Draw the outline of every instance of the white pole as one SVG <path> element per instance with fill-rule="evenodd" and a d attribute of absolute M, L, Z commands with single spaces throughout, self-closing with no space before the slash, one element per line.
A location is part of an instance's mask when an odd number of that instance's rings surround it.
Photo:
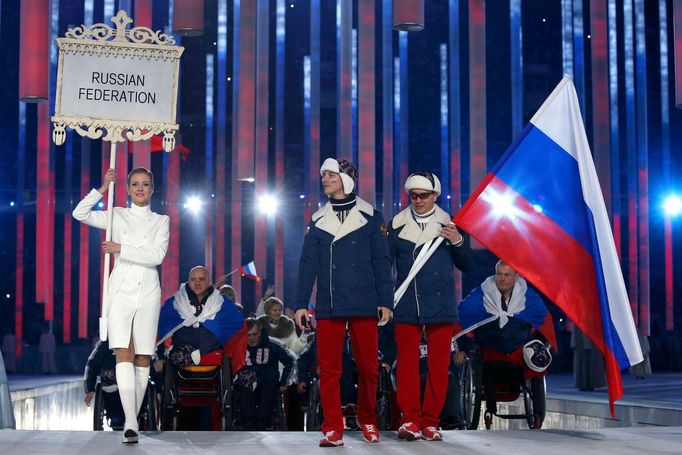
<path fill-rule="evenodd" d="M 105 253 L 103 273 L 102 298 L 102 309 L 101 316 L 99 320 L 100 338 L 102 341 L 106 341 L 108 337 L 108 302 L 109 274 L 111 257 L 111 253 Z M 105 236 L 105 241 L 111 241 L 112 235 L 113 214 L 114 204 L 114 180 L 109 182 L 107 206 L 107 224 Z M 111 144 L 109 167 L 115 170 L 116 166 L 116 143 L 112 141 Z"/>

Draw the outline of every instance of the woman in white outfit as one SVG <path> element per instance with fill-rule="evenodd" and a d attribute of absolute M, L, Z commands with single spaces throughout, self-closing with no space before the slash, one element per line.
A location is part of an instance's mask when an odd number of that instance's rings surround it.
<path fill-rule="evenodd" d="M 161 293 L 157 268 L 165 257 L 169 240 L 169 217 L 151 212 L 149 204 L 154 187 L 153 174 L 143 167 L 131 170 L 127 180 L 127 190 L 132 202 L 130 208 L 114 207 L 112 240 L 103 242 L 102 252 L 114 254 L 115 265 L 109 280 L 108 346 L 116 352 L 116 378 L 125 418 L 123 443 L 136 443 L 138 439 L 137 415 L 143 399 L 149 376 L 150 356 L 154 354 L 161 300 Z M 102 187 L 98 190 L 93 189 L 74 209 L 72 217 L 86 224 L 101 229 L 106 229 L 107 213 L 103 211 L 92 211 L 115 178 L 115 170 L 109 169 L 104 176 Z"/>

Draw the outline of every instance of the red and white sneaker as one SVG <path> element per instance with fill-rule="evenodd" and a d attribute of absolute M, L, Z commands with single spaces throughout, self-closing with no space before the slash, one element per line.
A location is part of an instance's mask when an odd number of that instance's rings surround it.
<path fill-rule="evenodd" d="M 320 440 L 319 447 L 339 447 L 344 445 L 343 439 L 343 435 L 341 433 L 334 431 L 329 431 L 325 433 L 324 438 Z"/>
<path fill-rule="evenodd" d="M 364 440 L 369 443 L 375 443 L 379 442 L 380 434 L 376 426 L 372 424 L 363 424 L 361 426 Z"/>
<path fill-rule="evenodd" d="M 442 441 L 443 439 L 442 434 L 438 431 L 437 427 L 436 427 L 430 426 L 432 427 L 427 427 L 422 429 L 422 434 L 424 438 L 428 441 Z"/>
<path fill-rule="evenodd" d="M 411 422 L 407 422 L 402 424 L 398 431 L 398 438 L 409 441 L 414 441 L 420 439 L 422 435 L 417 425 Z"/>

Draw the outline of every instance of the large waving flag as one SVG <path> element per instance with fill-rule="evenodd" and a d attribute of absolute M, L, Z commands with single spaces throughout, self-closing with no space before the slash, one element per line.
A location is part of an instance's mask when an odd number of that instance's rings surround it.
<path fill-rule="evenodd" d="M 642 355 L 604 202 L 583 124 L 574 85 L 566 75 L 518 137 L 453 219 L 455 223 L 514 268 L 563 310 L 589 337 L 605 357 L 611 415 L 615 415 L 614 404 L 623 394 L 620 370 L 642 361 Z"/>

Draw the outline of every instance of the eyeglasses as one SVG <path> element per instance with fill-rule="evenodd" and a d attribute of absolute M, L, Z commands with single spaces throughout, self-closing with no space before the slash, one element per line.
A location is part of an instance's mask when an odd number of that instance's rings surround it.
<path fill-rule="evenodd" d="M 417 199 L 425 200 L 430 196 L 434 194 L 434 192 L 419 193 L 411 192 L 410 193 L 410 198 L 414 201 L 419 200 Z"/>

